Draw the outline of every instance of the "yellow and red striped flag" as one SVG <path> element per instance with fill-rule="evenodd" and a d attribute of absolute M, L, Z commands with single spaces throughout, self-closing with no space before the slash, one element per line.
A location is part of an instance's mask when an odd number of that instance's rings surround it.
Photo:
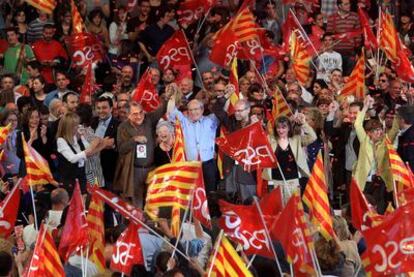
<path fill-rule="evenodd" d="M 303 39 L 301 39 L 297 36 L 296 31 L 293 31 L 290 37 L 290 49 L 291 61 L 292 67 L 295 73 L 297 80 L 302 86 L 306 84 L 310 77 L 311 70 L 310 69 L 310 63 L 312 58 L 309 53 L 304 43 Z"/>
<path fill-rule="evenodd" d="M 245 263 L 242 259 L 238 254 L 230 242 L 222 232 L 216 242 L 215 250 L 210 260 L 208 276 L 223 277 L 237 277 L 241 276 L 246 277 L 253 277 L 253 275 L 248 269 Z"/>
<path fill-rule="evenodd" d="M 11 129 L 11 124 L 9 123 L 8 125 L 4 127 L 0 127 L 0 145 L 1 145 L 6 141 Z"/>
<path fill-rule="evenodd" d="M 390 61 L 395 62 L 398 60 L 398 49 L 399 39 L 397 31 L 394 25 L 392 16 L 388 13 L 383 11 L 380 16 L 380 28 L 379 44 L 380 48 L 384 51 L 387 57 Z"/>
<path fill-rule="evenodd" d="M 64 269 L 58 253 L 52 236 L 45 225 L 42 224 L 38 234 L 34 251 L 27 273 L 24 277 L 61 277 L 65 276 Z"/>
<path fill-rule="evenodd" d="M 52 14 L 56 6 L 56 2 L 53 0 L 26 0 L 27 3 L 32 6 L 48 14 Z"/>
<path fill-rule="evenodd" d="M 75 0 L 71 0 L 71 5 L 72 23 L 72 31 L 75 35 L 77 33 L 81 33 L 85 30 L 85 26 L 82 18 L 78 10 L 74 1 Z"/>
<path fill-rule="evenodd" d="M 26 166 L 26 171 L 27 175 L 26 176 L 28 185 L 41 185 L 48 184 L 56 182 L 53 177 L 49 167 L 48 163 L 35 149 L 29 146 L 22 135 L 22 141 L 24 153 L 25 162 Z"/>
<path fill-rule="evenodd" d="M 190 162 L 179 162 L 166 164 L 157 168 L 149 173 L 147 180 L 148 187 L 146 200 L 146 204 L 144 208 L 145 212 L 153 219 L 156 219 L 158 214 L 158 209 L 161 207 L 177 207 L 181 209 L 187 209 L 198 177 L 201 166 L 201 162 L 197 161 L 192 161 Z"/>
<path fill-rule="evenodd" d="M 279 89 L 275 90 L 275 91 L 273 95 L 272 106 L 272 114 L 273 120 L 280 116 L 285 116 L 290 117 L 294 114 L 293 113 L 282 93 Z"/>
<path fill-rule="evenodd" d="M 394 148 L 391 142 L 388 137 L 385 140 L 385 142 L 387 149 L 390 165 L 392 175 L 395 182 L 399 182 L 397 183 L 402 186 L 402 188 L 397 190 L 400 191 L 404 189 L 412 187 L 411 178 L 410 174 L 406 166 L 397 152 Z"/>
<path fill-rule="evenodd" d="M 241 10 L 234 18 L 232 22 L 231 27 L 235 34 L 237 38 L 239 43 L 259 38 L 258 31 L 258 25 L 256 24 L 254 16 L 248 7 L 247 6 Z"/>
<path fill-rule="evenodd" d="M 239 91 L 238 76 L 238 64 L 237 59 L 238 58 L 234 57 L 230 65 L 230 69 L 229 84 L 230 84 L 234 87 L 234 91 L 231 95 L 229 99 L 229 105 L 227 111 L 229 115 L 233 114 L 235 109 L 234 107 L 238 100 L 243 98 Z"/>
<path fill-rule="evenodd" d="M 220 179 L 224 180 L 224 172 L 223 165 L 224 153 L 219 148 L 217 158 L 217 163 Z M 224 138 L 226 133 L 227 133 L 224 126 L 222 126 L 221 125 L 220 130 L 219 138 Z"/>
<path fill-rule="evenodd" d="M 328 196 L 328 188 L 326 182 L 324 166 L 323 162 L 322 151 L 319 151 L 317 158 L 314 165 L 308 182 L 303 195 L 303 201 L 308 207 L 312 222 L 314 225 L 323 236 L 326 240 L 330 240 L 334 238 L 335 234 L 333 230 L 333 226 L 332 219 L 330 212 L 330 208 Z"/>
<path fill-rule="evenodd" d="M 171 162 L 182 162 L 186 161 L 185 150 L 184 138 L 182 128 L 180 121 L 176 117 L 175 128 L 175 139 L 173 147 L 173 153 L 172 157 Z"/>
<path fill-rule="evenodd" d="M 347 96 L 354 95 L 357 99 L 362 100 L 364 99 L 366 91 L 365 80 L 365 56 L 364 51 L 362 48 L 361 54 L 354 68 L 349 77 L 348 81 L 345 83 L 340 95 L 341 98 Z"/>
<path fill-rule="evenodd" d="M 103 215 L 104 217 L 104 206 L 103 202 L 96 194 L 92 194 L 92 198 L 89 206 L 88 213 L 86 219 L 88 226 L 88 231 L 90 246 L 90 260 L 95 263 L 99 272 L 104 272 L 105 268 L 105 261 L 104 252 L 105 238 L 104 231 L 105 233 Z"/>

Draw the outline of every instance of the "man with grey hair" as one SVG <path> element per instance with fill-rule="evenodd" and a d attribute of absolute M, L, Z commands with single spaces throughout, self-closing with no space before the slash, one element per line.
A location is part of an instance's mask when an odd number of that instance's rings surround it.
<path fill-rule="evenodd" d="M 69 195 L 67 191 L 65 189 L 61 188 L 57 188 L 52 191 L 50 196 L 52 208 L 48 211 L 47 220 L 47 224 L 53 228 L 55 228 L 60 224 L 63 211 L 65 209 L 69 202 Z"/>

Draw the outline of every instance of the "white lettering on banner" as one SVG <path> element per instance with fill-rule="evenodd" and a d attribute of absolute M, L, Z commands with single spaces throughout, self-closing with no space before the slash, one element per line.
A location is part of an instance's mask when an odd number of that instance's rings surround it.
<path fill-rule="evenodd" d="M 113 255 L 112 256 L 113 262 L 116 264 L 120 264 L 123 266 L 127 265 L 128 260 L 134 258 L 132 257 L 134 256 L 130 255 L 131 251 L 132 248 L 136 246 L 134 243 L 129 243 L 119 242 L 120 241 L 116 242 L 116 253 Z"/>
<path fill-rule="evenodd" d="M 408 237 L 403 239 L 399 243 L 395 241 L 387 241 L 384 246 L 377 244 L 372 248 L 372 253 L 378 253 L 381 257 L 381 263 L 375 264 L 374 268 L 378 272 L 383 272 L 389 269 L 395 269 L 400 267 L 401 263 L 400 259 L 395 259 L 396 254 L 408 255 L 406 256 L 414 254 L 414 237 Z"/>
<path fill-rule="evenodd" d="M 254 40 L 248 40 L 246 43 L 246 44 L 249 48 L 249 53 L 252 55 L 259 54 L 263 52 L 264 50 L 263 48 L 258 41 L 253 39 Z M 257 54 L 256 50 L 260 50 L 259 51 Z"/>
<path fill-rule="evenodd" d="M 229 65 L 231 61 L 237 54 L 238 43 L 236 42 L 231 44 L 227 47 L 226 52 L 225 61 L 225 65 Z"/>
<path fill-rule="evenodd" d="M 197 210 L 201 209 L 201 212 L 202 216 L 208 220 L 210 220 L 210 216 L 208 212 L 208 204 L 207 202 L 205 190 L 201 188 L 197 188 L 195 192 L 195 202 L 194 200 L 195 206 L 194 204 L 194 209 Z M 205 199 L 203 202 L 202 199 Z"/>
<path fill-rule="evenodd" d="M 305 253 L 307 254 L 308 250 L 305 242 L 303 233 L 301 229 L 302 228 L 296 228 L 293 233 L 293 245 L 298 248 L 303 248 Z M 293 260 L 293 263 L 296 263 L 298 260 L 298 255 L 296 254 Z M 303 252 L 301 251 L 296 251 L 299 252 Z"/>
<path fill-rule="evenodd" d="M 162 67 L 163 68 L 168 68 L 170 65 L 171 61 L 177 62 L 181 60 L 181 57 L 184 57 L 189 60 L 190 58 L 190 56 L 187 48 L 185 47 L 179 47 L 177 48 L 172 48 L 168 50 L 168 55 L 163 56 L 160 62 L 160 64 Z"/>
<path fill-rule="evenodd" d="M 95 52 L 99 52 L 101 51 L 101 47 L 99 44 L 95 44 L 91 46 L 84 46 L 82 50 L 78 50 L 73 53 L 72 58 L 74 63 L 78 66 L 82 66 L 85 62 L 94 61 L 95 59 Z"/>
<path fill-rule="evenodd" d="M 32 262 L 31 260 L 31 265 L 29 269 L 29 272 L 36 271 L 40 268 L 38 266 L 39 256 L 36 254 L 34 254 L 32 258 L 33 260 Z"/>
<path fill-rule="evenodd" d="M 150 108 L 155 109 L 159 106 L 158 105 L 159 102 L 157 98 L 157 94 L 152 92 L 148 90 L 144 90 L 143 94 L 142 95 L 140 103 L 145 102 Z M 154 105 L 154 103 L 157 103 L 157 105 Z"/>
<path fill-rule="evenodd" d="M 275 162 L 272 155 L 272 151 L 265 144 L 264 146 L 260 146 L 256 148 L 249 146 L 247 148 L 239 150 L 235 152 L 235 156 L 242 156 L 242 161 L 246 166 L 256 165 L 260 164 L 262 162 L 260 158 L 270 158 L 272 162 Z"/>
<path fill-rule="evenodd" d="M 266 231 L 264 229 L 257 230 L 252 233 L 246 230 L 240 230 L 241 220 L 239 216 L 235 212 L 231 211 L 226 211 L 223 215 L 226 228 L 228 228 L 228 234 L 234 237 L 240 241 L 243 246 L 243 250 L 249 250 L 251 246 L 255 249 L 259 250 L 263 249 L 263 245 L 268 249 L 270 249 L 269 242 L 266 235 Z"/>
<path fill-rule="evenodd" d="M 0 208 L 0 228 L 2 227 L 8 230 L 9 228 L 10 230 L 11 226 L 10 222 L 9 222 L 2 217 L 4 217 L 4 213 L 2 208 Z"/>

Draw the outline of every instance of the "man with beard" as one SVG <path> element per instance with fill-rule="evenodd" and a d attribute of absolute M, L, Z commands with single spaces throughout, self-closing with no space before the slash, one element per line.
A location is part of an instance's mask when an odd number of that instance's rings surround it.
<path fill-rule="evenodd" d="M 133 80 L 134 72 L 133 68 L 131 66 L 127 65 L 125 65 L 121 70 L 120 89 L 119 93 L 130 93 L 134 90 L 135 86 L 132 81 Z"/>

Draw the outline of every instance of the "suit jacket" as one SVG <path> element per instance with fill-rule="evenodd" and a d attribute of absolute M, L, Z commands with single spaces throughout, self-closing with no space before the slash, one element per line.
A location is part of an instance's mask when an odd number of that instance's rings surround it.
<path fill-rule="evenodd" d="M 397 148 L 398 153 L 404 162 L 408 162 L 410 166 L 411 170 L 413 170 L 414 172 L 414 125 L 413 125 L 407 129 L 399 138 L 398 143 L 398 150 Z"/>
<path fill-rule="evenodd" d="M 115 161 L 117 161 L 118 156 L 118 152 L 116 146 L 116 141 L 117 131 L 119 123 L 118 119 L 112 117 L 106 130 L 104 137 L 107 137 L 115 139 L 115 148 L 111 149 L 105 149 L 101 151 L 100 156 L 101 164 L 105 181 L 108 184 L 112 184 L 114 178 L 115 170 Z M 99 118 L 96 117 L 92 119 L 91 126 L 95 132 L 99 123 Z"/>

